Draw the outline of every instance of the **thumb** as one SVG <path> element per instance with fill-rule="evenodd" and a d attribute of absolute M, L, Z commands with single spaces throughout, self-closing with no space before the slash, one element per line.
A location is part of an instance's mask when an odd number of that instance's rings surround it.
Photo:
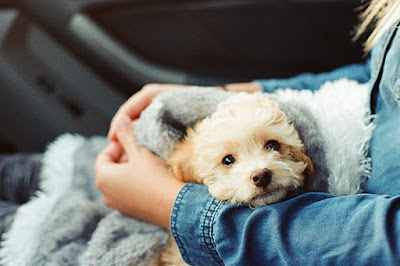
<path fill-rule="evenodd" d="M 131 120 L 128 116 L 122 116 L 119 120 L 116 125 L 116 133 L 118 141 L 121 145 L 127 154 L 129 159 L 132 156 L 134 156 L 138 147 L 136 143 L 136 138 L 134 134 L 135 122 Z"/>

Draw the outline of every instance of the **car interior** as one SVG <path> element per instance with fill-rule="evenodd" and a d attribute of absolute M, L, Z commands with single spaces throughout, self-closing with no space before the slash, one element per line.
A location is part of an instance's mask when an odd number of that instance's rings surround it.
<path fill-rule="evenodd" d="M 304 72 L 324 72 L 342 65 L 364 61 L 361 44 L 352 41 L 352 32 L 357 22 L 358 0 L 125 0 L 22 0 L 14 1 L 0 0 L 0 152 L 40 152 L 59 135 L 68 132 L 90 136 L 107 134 L 109 124 L 118 107 L 131 95 L 148 83 L 174 83 L 200 85 L 217 85 L 271 78 L 286 78 Z"/>

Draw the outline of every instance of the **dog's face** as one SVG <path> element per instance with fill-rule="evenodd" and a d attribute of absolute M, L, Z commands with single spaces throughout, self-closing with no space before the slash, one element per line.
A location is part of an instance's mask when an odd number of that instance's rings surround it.
<path fill-rule="evenodd" d="M 192 129 L 188 130 L 186 138 L 182 142 L 177 144 L 174 151 L 168 160 L 169 165 L 177 178 L 186 182 L 192 182 L 203 183 L 208 186 L 209 191 L 214 197 L 233 203 L 248 203 L 255 207 L 280 201 L 290 191 L 303 185 L 305 176 L 312 175 L 313 169 L 310 159 L 303 152 L 303 145 L 296 130 L 288 121 L 286 116 L 279 108 L 278 104 L 264 95 L 240 93 L 219 104 L 217 110 L 212 116 L 201 121 Z"/>

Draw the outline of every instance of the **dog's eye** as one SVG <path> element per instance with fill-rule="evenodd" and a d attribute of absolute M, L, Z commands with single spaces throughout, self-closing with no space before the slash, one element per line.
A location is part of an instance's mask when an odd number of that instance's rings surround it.
<path fill-rule="evenodd" d="M 227 165 L 225 166 L 229 166 L 233 164 L 236 160 L 232 155 L 229 155 L 225 156 L 222 160 L 222 164 Z"/>
<path fill-rule="evenodd" d="M 267 150 L 279 150 L 280 146 L 280 144 L 278 142 L 274 140 L 271 140 L 267 142 L 265 146 Z"/>

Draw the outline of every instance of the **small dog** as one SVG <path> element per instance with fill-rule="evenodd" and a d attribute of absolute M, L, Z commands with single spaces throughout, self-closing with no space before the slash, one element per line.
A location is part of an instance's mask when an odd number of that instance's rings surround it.
<path fill-rule="evenodd" d="M 254 94 L 240 93 L 230 97 L 219 104 L 215 113 L 210 117 L 206 118 L 187 130 L 186 135 L 182 142 L 177 143 L 167 162 L 173 173 L 180 181 L 206 184 L 211 195 L 218 199 L 233 203 L 244 203 L 256 207 L 273 203 L 280 201 L 291 191 L 302 186 L 306 178 L 313 174 L 313 166 L 310 159 L 304 152 L 303 144 L 295 128 L 288 120 L 285 114 L 281 111 L 277 102 L 262 94 Z M 165 263 L 177 264 L 177 260 L 171 259 L 172 253 L 179 252 L 176 245 L 162 256 Z"/>
<path fill-rule="evenodd" d="M 255 207 L 277 202 L 285 197 L 287 193 L 303 185 L 305 177 L 311 176 L 313 172 L 313 166 L 308 156 L 304 154 L 302 141 L 294 127 L 288 120 L 285 114 L 280 110 L 277 102 L 261 94 L 250 94 L 240 93 L 230 97 L 218 105 L 217 110 L 212 116 L 201 121 L 193 128 L 188 129 L 186 136 L 182 142 L 176 144 L 174 151 L 169 157 L 167 162 L 171 167 L 173 173 L 179 180 L 205 184 L 215 198 L 232 203 L 246 203 Z"/>

